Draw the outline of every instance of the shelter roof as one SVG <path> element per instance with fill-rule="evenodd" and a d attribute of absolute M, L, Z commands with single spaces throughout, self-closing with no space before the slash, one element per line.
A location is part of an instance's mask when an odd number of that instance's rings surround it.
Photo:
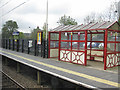
<path fill-rule="evenodd" d="M 67 31 L 80 30 L 93 30 L 106 29 L 110 29 L 114 24 L 118 25 L 120 27 L 117 21 L 115 22 L 104 21 L 102 22 L 97 22 L 91 23 L 84 25 L 85 24 L 77 25 L 65 25 L 67 26 L 61 25 L 51 30 L 52 31 Z M 116 23 L 117 23 L 118 24 L 116 24 Z"/>

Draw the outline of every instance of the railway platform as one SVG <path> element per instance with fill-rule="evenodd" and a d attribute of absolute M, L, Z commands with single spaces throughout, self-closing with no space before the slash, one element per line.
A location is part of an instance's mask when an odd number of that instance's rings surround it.
<path fill-rule="evenodd" d="M 119 74 L 118 74 L 119 72 L 101 70 L 99 69 L 91 68 L 88 66 L 85 67 L 85 66 L 80 65 L 72 64 L 65 62 L 58 61 L 57 59 L 51 59 L 53 58 L 48 59 L 44 59 L 40 57 L 30 55 L 23 53 L 21 53 L 13 51 L 0 48 L 0 54 L 6 57 L 11 58 L 11 59 L 21 63 L 29 66 L 36 69 L 40 70 L 44 72 L 60 78 L 71 82 L 76 84 L 84 86 L 90 88 L 98 89 L 107 88 L 119 88 L 120 84 L 119 82 L 118 84 L 119 80 Z"/>

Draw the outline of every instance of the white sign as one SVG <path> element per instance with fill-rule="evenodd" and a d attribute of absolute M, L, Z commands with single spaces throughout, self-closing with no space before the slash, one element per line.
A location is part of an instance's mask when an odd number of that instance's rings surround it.
<path fill-rule="evenodd" d="M 32 40 L 29 40 L 29 43 L 28 47 L 32 47 Z"/>
<path fill-rule="evenodd" d="M 67 33 L 65 33 L 65 36 L 67 36 Z"/>

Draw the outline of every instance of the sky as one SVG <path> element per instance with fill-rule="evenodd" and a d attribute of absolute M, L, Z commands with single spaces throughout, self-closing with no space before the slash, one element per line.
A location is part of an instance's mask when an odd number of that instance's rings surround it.
<path fill-rule="evenodd" d="M 3 24 L 5 24 L 6 21 L 11 20 L 16 21 L 19 27 L 19 29 L 17 30 L 27 33 L 32 32 L 30 31 L 38 26 L 42 29 L 43 26 L 46 21 L 46 4 L 47 0 L 0 0 L 0 29 L 2 28 Z M 58 23 L 57 23 L 60 17 L 64 15 L 70 16 L 75 19 L 78 23 L 78 24 L 82 24 L 85 17 L 92 13 L 94 13 L 99 14 L 104 12 L 109 8 L 111 3 L 114 1 L 119 1 L 117 0 L 48 0 L 48 28 L 51 29 L 52 29 L 58 26 Z M 12 9 L 20 5 L 22 5 L 21 6 L 13 10 Z M 23 3 L 25 4 L 22 4 Z M 12 12 L 9 12 L 10 11 Z"/>

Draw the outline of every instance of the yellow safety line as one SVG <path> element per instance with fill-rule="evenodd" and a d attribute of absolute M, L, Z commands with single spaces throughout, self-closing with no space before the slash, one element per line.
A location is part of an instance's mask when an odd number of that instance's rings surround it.
<path fill-rule="evenodd" d="M 30 59 L 17 55 L 3 51 L 0 50 L 1 52 L 6 53 L 10 55 L 12 55 L 26 60 L 29 61 L 39 64 L 40 64 L 47 67 L 55 69 L 61 71 L 71 74 L 79 76 L 87 79 L 95 81 L 109 85 L 113 86 L 118 87 L 120 86 L 120 84 L 115 82 L 103 79 L 92 76 L 85 74 L 77 72 L 70 70 L 59 67 L 48 64 L 47 64 L 37 61 Z"/>

